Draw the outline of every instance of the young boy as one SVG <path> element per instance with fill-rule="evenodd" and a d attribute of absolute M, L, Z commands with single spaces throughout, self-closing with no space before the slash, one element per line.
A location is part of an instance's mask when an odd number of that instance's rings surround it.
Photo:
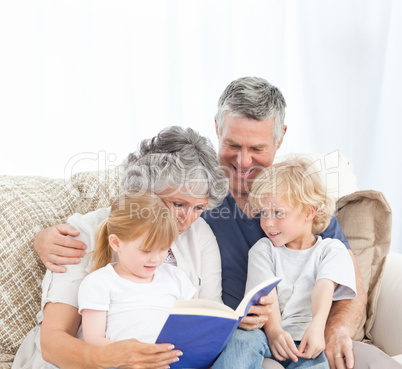
<path fill-rule="evenodd" d="M 250 200 L 251 205 L 260 211 L 261 226 L 268 237 L 261 239 L 250 249 L 246 293 L 257 284 L 270 277 L 276 276 L 282 279 L 278 286 L 272 313 L 268 321 L 263 327 L 265 334 L 258 330 L 240 334 L 249 334 L 254 347 L 265 347 L 265 350 L 249 350 L 236 347 L 236 334 L 231 339 L 220 358 L 223 367 L 228 368 L 231 364 L 226 360 L 236 360 L 236 356 L 247 357 L 247 363 L 242 362 L 242 368 L 260 368 L 264 357 L 273 358 L 289 369 L 298 368 L 330 369 L 323 351 L 325 347 L 324 331 L 326 322 L 333 300 L 349 299 L 356 296 L 356 289 L 353 263 L 345 246 L 338 240 L 321 238 L 315 235 L 326 228 L 334 211 L 334 201 L 328 197 L 318 173 L 314 173 L 310 162 L 304 159 L 295 159 L 276 164 L 265 170 L 256 178 L 251 189 Z M 260 343 L 268 338 L 268 346 Z"/>

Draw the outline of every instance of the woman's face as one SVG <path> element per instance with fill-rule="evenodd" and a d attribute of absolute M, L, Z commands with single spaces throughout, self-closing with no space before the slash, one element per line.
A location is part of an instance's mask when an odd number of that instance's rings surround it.
<path fill-rule="evenodd" d="M 176 189 L 169 188 L 160 193 L 159 196 L 171 210 L 175 218 L 179 233 L 182 234 L 202 213 L 206 207 L 208 203 L 208 197 L 195 197 L 191 195 L 184 193 L 180 192 Z"/>

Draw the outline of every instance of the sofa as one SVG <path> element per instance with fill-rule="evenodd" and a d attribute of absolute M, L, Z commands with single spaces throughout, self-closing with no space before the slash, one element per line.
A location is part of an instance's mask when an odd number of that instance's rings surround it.
<path fill-rule="evenodd" d="M 33 249 L 34 236 L 40 229 L 65 222 L 70 215 L 77 212 L 84 213 L 108 206 L 118 193 L 120 172 L 117 167 L 115 170 L 93 172 L 75 173 L 64 179 L 18 176 L 0 176 L 0 294 L 1 298 L 0 311 L 0 369 L 10 369 L 15 354 L 25 336 L 36 323 L 36 317 L 41 305 L 41 283 L 45 270 L 40 260 Z M 402 363 L 402 254 L 389 253 L 391 229 L 391 209 L 384 196 L 376 190 L 358 190 L 352 164 L 338 152 L 321 155 L 310 155 L 315 162 L 332 195 L 337 199 L 337 217 L 349 241 L 364 279 L 366 289 L 369 297 L 365 316 L 355 339 L 375 345 Z"/>

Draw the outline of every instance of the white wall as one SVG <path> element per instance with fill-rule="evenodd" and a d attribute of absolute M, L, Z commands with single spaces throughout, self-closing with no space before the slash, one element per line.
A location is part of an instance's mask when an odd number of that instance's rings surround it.
<path fill-rule="evenodd" d="M 116 165 L 144 138 L 152 137 L 163 127 L 174 124 L 193 127 L 216 142 L 213 121 L 218 97 L 229 82 L 241 76 L 252 75 L 264 77 L 283 91 L 288 104 L 286 123 L 289 129 L 281 152 L 323 152 L 339 150 L 353 162 L 360 189 L 376 189 L 384 192 L 392 207 L 394 223 L 392 249 L 402 253 L 402 233 L 399 226 L 402 218 L 401 121 L 398 108 L 401 104 L 402 62 L 402 2 L 395 0 L 285 0 L 219 0 L 154 0 L 140 1 L 132 0 L 12 1 L 0 0 L 0 120 L 1 124 L 0 173 L 12 175 L 35 175 L 63 177 L 65 173 Z"/>

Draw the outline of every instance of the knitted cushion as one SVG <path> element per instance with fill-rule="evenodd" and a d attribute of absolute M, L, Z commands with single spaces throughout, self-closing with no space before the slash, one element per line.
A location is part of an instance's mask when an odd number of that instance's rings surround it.
<path fill-rule="evenodd" d="M 118 167 L 116 170 L 104 171 L 81 172 L 73 175 L 71 178 L 72 185 L 80 191 L 81 201 L 75 212 L 83 214 L 105 207 L 109 207 L 114 199 L 118 196 L 119 191 L 120 173 Z"/>
<path fill-rule="evenodd" d="M 40 229 L 64 222 L 69 215 L 73 213 L 80 199 L 80 193 L 68 181 L 36 177 L 20 177 L 0 176 L 0 294 L 1 298 L 0 311 L 0 363 L 10 362 L 28 331 L 35 325 L 36 315 L 40 308 L 41 284 L 45 269 L 33 249 L 34 237 Z"/>
<path fill-rule="evenodd" d="M 361 328 L 354 339 L 360 341 L 372 342 L 372 337 L 370 332 L 375 318 L 377 303 L 381 286 L 381 281 L 384 269 L 385 260 L 390 248 L 391 236 L 392 215 L 390 206 L 382 193 L 377 191 L 368 190 L 366 191 L 358 191 L 343 197 L 338 201 L 338 212 L 337 217 L 342 229 L 348 240 L 363 278 L 366 291 L 368 292 L 368 301 L 366 315 L 363 320 Z"/>
<path fill-rule="evenodd" d="M 53 179 L 38 177 L 22 177 L 0 176 L 0 294 L 1 298 L 0 311 L 0 369 L 10 368 L 13 358 L 23 339 L 29 331 L 36 323 L 36 314 L 40 310 L 41 292 L 41 284 L 45 269 L 33 248 L 33 244 L 36 233 L 41 229 L 61 223 L 65 223 L 68 217 L 74 213 L 79 212 L 83 214 L 100 208 L 110 206 L 111 202 L 118 193 L 118 186 L 119 178 L 117 172 L 107 171 L 78 173 L 72 176 L 71 180 Z"/>

